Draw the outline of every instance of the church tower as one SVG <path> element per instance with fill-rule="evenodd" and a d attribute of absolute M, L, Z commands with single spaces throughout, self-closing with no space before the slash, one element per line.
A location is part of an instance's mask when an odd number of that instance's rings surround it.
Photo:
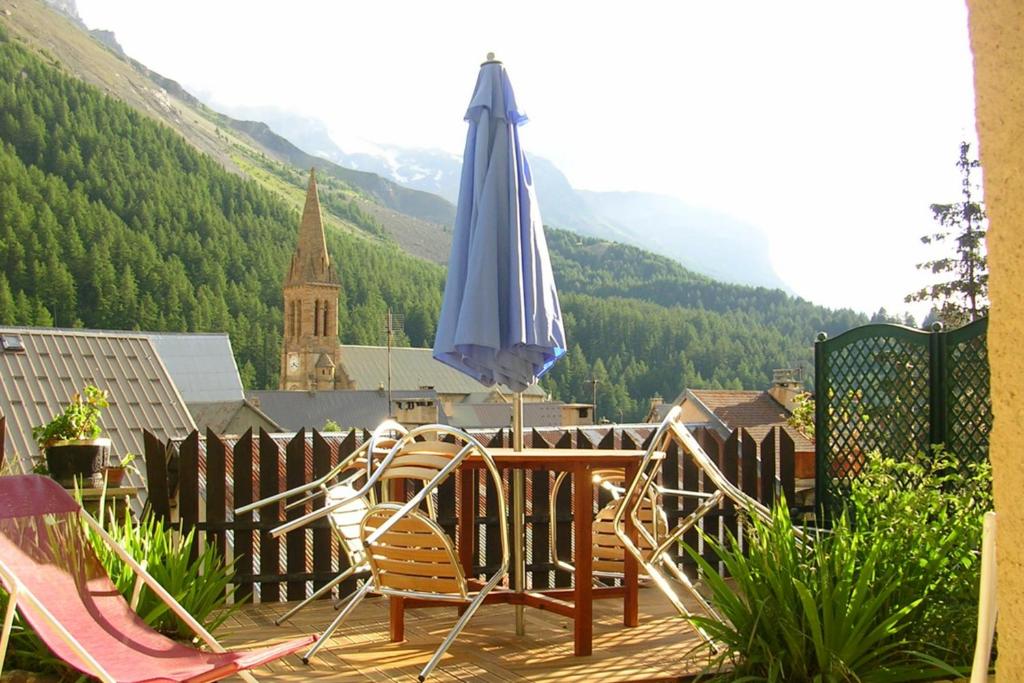
<path fill-rule="evenodd" d="M 336 370 L 340 349 L 338 337 L 338 305 L 340 282 L 330 262 L 325 239 L 315 174 L 315 170 L 311 169 L 305 204 L 299 227 L 298 240 L 284 284 L 284 340 L 281 360 L 280 389 L 314 391 L 320 389 L 348 388 L 345 381 L 338 382 Z"/>

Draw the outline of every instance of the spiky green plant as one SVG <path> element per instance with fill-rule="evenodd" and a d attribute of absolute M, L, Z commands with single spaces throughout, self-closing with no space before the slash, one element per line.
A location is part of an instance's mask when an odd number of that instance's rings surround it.
<path fill-rule="evenodd" d="M 108 528 L 108 533 L 138 562 L 194 617 L 211 633 L 217 630 L 240 603 L 229 604 L 235 593 L 232 567 L 224 563 L 215 546 L 207 545 L 193 561 L 190 555 L 195 530 L 183 534 L 149 514 L 138 522 L 133 522 L 127 510 L 123 521 Z M 143 587 L 137 609 L 139 616 L 150 626 L 166 634 L 181 638 L 191 638 L 195 635 L 151 590 Z M 134 572 L 125 564 L 99 539 L 94 536 L 93 544 L 99 558 L 119 591 L 130 599 L 135 581 Z"/>
<path fill-rule="evenodd" d="M 858 533 L 842 517 L 830 532 L 811 533 L 809 539 L 799 539 L 783 502 L 774 509 L 770 523 L 755 519 L 746 538 L 745 552 L 731 535 L 724 543 L 705 538 L 721 559 L 731 578 L 727 581 L 693 549 L 686 548 L 700 568 L 711 591 L 712 601 L 725 620 L 696 617 L 692 619 L 725 648 L 713 659 L 708 674 L 719 680 L 782 683 L 879 683 L 933 679 L 942 674 L 958 673 L 939 660 L 920 652 L 904 635 L 921 598 L 893 602 L 900 578 L 895 570 L 882 568 L 880 561 L 893 547 L 884 536 Z"/>

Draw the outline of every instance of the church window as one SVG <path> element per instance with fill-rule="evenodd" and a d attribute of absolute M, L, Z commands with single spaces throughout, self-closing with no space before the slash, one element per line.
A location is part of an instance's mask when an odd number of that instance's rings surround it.
<path fill-rule="evenodd" d="M 313 336 L 319 336 L 319 330 L 320 308 L 320 301 L 316 299 L 314 306 L 313 331 Z"/>

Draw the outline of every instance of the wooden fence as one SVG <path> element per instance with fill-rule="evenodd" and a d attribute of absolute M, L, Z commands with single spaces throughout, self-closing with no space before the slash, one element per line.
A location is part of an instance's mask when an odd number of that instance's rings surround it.
<path fill-rule="evenodd" d="M 347 567 L 325 518 L 280 540 L 269 536 L 268 530 L 312 510 L 309 504 L 285 511 L 282 504 L 269 505 L 254 513 L 234 516 L 233 509 L 320 477 L 367 438 L 368 433 L 323 434 L 301 430 L 295 434 L 251 434 L 228 438 L 209 432 L 204 439 L 196 432 L 181 440 L 162 443 L 147 431 L 144 442 L 150 507 L 157 516 L 197 530 L 195 542 L 215 545 L 222 554 L 234 558 L 239 595 L 261 602 L 300 600 Z M 731 481 L 760 502 L 771 505 L 781 491 L 791 503 L 797 499 L 793 442 L 783 429 L 772 429 L 759 444 L 743 429 L 724 439 L 708 428 L 693 430 L 700 444 Z M 571 562 L 572 488 L 564 484 L 558 494 L 555 519 L 549 517 L 549 499 L 554 474 L 540 471 L 527 474 L 526 546 L 528 581 L 535 588 L 571 585 L 571 573 L 556 568 L 550 557 L 549 525 L 554 523 L 560 557 Z M 591 448 L 640 449 L 653 437 L 654 426 L 536 429 L 525 439 L 527 448 Z M 476 571 L 487 572 L 499 562 L 498 517 L 487 484 L 473 486 L 474 500 L 470 502 L 477 510 Z M 669 450 L 660 476 L 665 487 L 701 491 L 713 491 L 713 486 L 675 444 Z M 701 530 L 713 538 L 724 538 L 726 531 L 743 541 L 743 518 L 729 501 L 703 519 Z M 440 487 L 437 498 L 439 522 L 454 540 L 457 517 L 455 494 L 458 476 L 480 476 L 476 473 L 460 472 Z M 693 511 L 698 500 L 666 497 L 664 503 L 670 526 Z M 510 446 L 512 433 L 508 429 L 474 431 L 485 446 Z M 683 540 L 714 564 L 716 559 L 695 528 L 686 533 Z M 594 492 L 595 509 L 607 502 L 609 494 L 602 490 Z M 690 557 L 675 555 L 691 574 L 696 570 Z M 354 589 L 354 579 L 341 587 L 343 593 Z"/>

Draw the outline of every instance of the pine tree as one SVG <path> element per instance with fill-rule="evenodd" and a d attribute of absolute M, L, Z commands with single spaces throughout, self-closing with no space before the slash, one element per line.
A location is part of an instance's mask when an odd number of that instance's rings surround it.
<path fill-rule="evenodd" d="M 979 188 L 972 178 L 972 172 L 980 167 L 979 160 L 969 158 L 970 145 L 962 141 L 957 166 L 961 174 L 962 200 L 955 203 L 930 205 L 934 218 L 942 229 L 924 236 L 920 239 L 925 245 L 950 241 L 955 243 L 954 255 L 921 263 L 916 267 L 944 277 L 942 281 L 910 294 L 904 299 L 908 302 L 931 301 L 938 303 L 942 322 L 955 328 L 987 314 L 987 262 L 984 243 L 987 230 L 987 219 L 983 204 L 975 200 L 975 191 Z"/>

